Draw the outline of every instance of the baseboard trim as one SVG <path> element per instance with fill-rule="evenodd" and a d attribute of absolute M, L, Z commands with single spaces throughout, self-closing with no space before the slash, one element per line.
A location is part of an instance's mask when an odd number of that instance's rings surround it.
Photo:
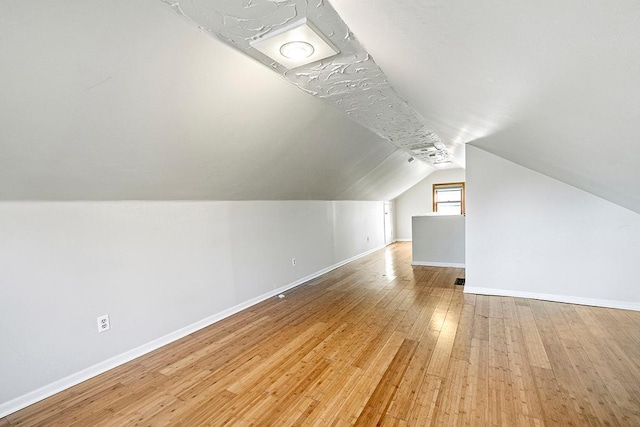
<path fill-rule="evenodd" d="M 516 297 L 557 302 L 600 307 L 620 309 L 636 311 L 640 311 L 640 303 L 629 302 L 614 300 L 609 300 L 571 296 L 538 293 L 479 287 L 467 286 L 466 284 L 464 288 L 464 293 L 484 295 Z"/>
<path fill-rule="evenodd" d="M 413 240 L 410 238 L 408 239 L 396 239 L 397 242 L 410 242 Z"/>
<path fill-rule="evenodd" d="M 465 268 L 465 264 L 463 263 L 446 263 L 440 262 L 420 261 L 413 261 L 412 264 L 414 266 L 425 266 L 444 267 Z"/>
<path fill-rule="evenodd" d="M 154 340 L 89 367 L 4 403 L 0 404 L 0 418 L 4 417 L 35 403 L 108 371 L 206 327 L 261 302 L 307 282 L 329 272 L 365 256 L 384 248 L 385 244 L 342 261 L 297 280 L 203 319 Z"/>

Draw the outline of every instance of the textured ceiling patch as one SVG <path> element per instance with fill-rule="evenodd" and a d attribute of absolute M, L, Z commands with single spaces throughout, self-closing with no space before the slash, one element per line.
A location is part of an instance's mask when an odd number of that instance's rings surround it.
<path fill-rule="evenodd" d="M 355 121 L 378 134 L 414 157 L 433 165 L 450 163 L 454 160 L 445 145 L 433 130 L 427 126 L 423 118 L 394 91 L 383 72 L 354 36 L 332 7 L 324 0 L 187 0 L 176 2 L 162 0 L 199 27 L 266 65 L 306 92 L 339 107 Z M 252 44 L 305 19 L 309 21 L 341 52 L 330 58 L 295 68 L 289 69 L 255 49 Z"/>

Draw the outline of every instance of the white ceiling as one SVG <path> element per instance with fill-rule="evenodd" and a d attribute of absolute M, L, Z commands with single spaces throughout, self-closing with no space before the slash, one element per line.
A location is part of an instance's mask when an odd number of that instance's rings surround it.
<path fill-rule="evenodd" d="M 640 137 L 637 129 L 640 122 L 640 3 L 636 0 L 596 1 L 572 0 L 517 1 L 405 0 L 331 0 L 332 5 L 385 72 L 396 91 L 417 109 L 446 143 L 470 142 L 486 150 L 570 184 L 640 213 Z"/>
<path fill-rule="evenodd" d="M 0 7 L 0 199 L 93 200 L 146 199 L 391 199 L 434 170 L 419 162 L 407 163 L 408 155 L 370 131 L 348 119 L 344 113 L 303 92 L 261 64 L 222 43 L 179 16 L 161 0 L 95 0 L 37 1 L 3 0 Z M 635 127 L 640 118 L 640 3 L 634 0 L 506 2 L 502 1 L 330 0 L 334 8 L 385 73 L 396 92 L 410 103 L 450 147 L 470 143 L 631 209 L 640 213 L 640 143 Z M 462 148 L 454 153 L 460 162 L 464 155 Z"/>
<path fill-rule="evenodd" d="M 405 151 L 410 155 L 432 166 L 453 168 L 455 160 L 446 146 L 420 115 L 397 94 L 389 83 L 386 76 L 331 6 L 323 0 L 240 1 L 236 0 L 192 0 L 176 2 L 163 0 L 182 17 L 280 74 L 303 91 L 324 100 L 330 105 L 342 111 L 352 119 Z M 283 60 L 278 50 L 282 40 L 291 38 L 292 33 L 299 34 L 292 39 L 310 41 L 306 36 L 300 38 L 301 25 L 312 24 L 317 30 L 306 27 L 310 33 L 321 32 L 333 46 L 330 54 L 309 62 Z M 271 54 L 259 47 L 272 46 Z"/>
<path fill-rule="evenodd" d="M 21 1 L 0 1 L 0 198 L 5 200 L 28 199 L 63 200 L 178 199 L 251 200 L 272 199 L 339 199 L 390 200 L 429 174 L 434 169 L 419 162 L 407 163 L 409 155 L 314 97 L 304 93 L 272 71 L 193 26 L 159 0 Z"/>

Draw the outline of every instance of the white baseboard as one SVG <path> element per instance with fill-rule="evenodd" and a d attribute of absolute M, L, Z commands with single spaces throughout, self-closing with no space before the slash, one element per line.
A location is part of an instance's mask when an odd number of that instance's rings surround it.
<path fill-rule="evenodd" d="M 413 240 L 410 238 L 406 239 L 396 239 L 397 242 L 410 242 Z"/>
<path fill-rule="evenodd" d="M 318 271 L 288 284 L 251 299 L 170 333 L 140 346 L 82 370 L 4 403 L 0 404 L 0 418 L 4 417 L 37 402 L 110 370 L 177 340 L 263 301 L 300 285 L 333 270 L 381 249 L 386 246 L 382 245 Z"/>
<path fill-rule="evenodd" d="M 471 287 L 465 284 L 464 289 L 464 293 L 496 296 L 504 296 L 525 298 L 583 305 L 611 308 L 640 311 L 640 303 L 629 302 L 614 300 L 609 300 L 560 295 L 537 293 L 521 291 L 476 287 Z"/>
<path fill-rule="evenodd" d="M 465 264 L 463 263 L 446 263 L 440 262 L 420 261 L 413 261 L 412 264 L 414 266 L 425 266 L 444 267 L 465 268 Z"/>

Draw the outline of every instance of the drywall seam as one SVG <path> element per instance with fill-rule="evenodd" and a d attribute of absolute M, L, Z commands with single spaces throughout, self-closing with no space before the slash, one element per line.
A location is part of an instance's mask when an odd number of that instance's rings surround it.
<path fill-rule="evenodd" d="M 640 303 L 629 302 L 614 300 L 609 300 L 560 295 L 529 292 L 490 288 L 467 286 L 465 284 L 464 293 L 494 296 L 503 296 L 524 298 L 574 304 L 600 307 L 629 310 L 640 311 Z"/>
<path fill-rule="evenodd" d="M 384 248 L 387 245 L 382 245 L 332 265 L 281 287 L 268 292 L 184 327 L 147 343 L 106 360 L 13 399 L 0 405 L 0 418 L 1 418 L 65 390 L 162 347 L 206 327 L 270 298 L 300 285 L 347 264 Z"/>
<path fill-rule="evenodd" d="M 423 266 L 444 267 L 465 268 L 465 264 L 463 263 L 446 263 L 440 262 L 420 261 L 413 261 L 411 265 L 416 266 Z"/>

